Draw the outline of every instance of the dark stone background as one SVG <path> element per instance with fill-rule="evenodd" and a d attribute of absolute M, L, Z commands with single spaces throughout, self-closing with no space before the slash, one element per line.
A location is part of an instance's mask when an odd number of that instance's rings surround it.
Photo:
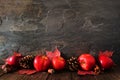
<path fill-rule="evenodd" d="M 28 52 L 37 51 L 52 50 L 57 46 L 64 55 L 68 57 L 73 56 L 71 55 L 77 56 L 82 53 L 86 52 L 95 53 L 93 52 L 98 53 L 99 50 L 110 50 L 114 51 L 114 53 L 113 58 L 115 62 L 119 63 L 120 59 L 120 49 L 119 51 L 120 45 L 120 36 L 119 38 L 120 30 L 120 0 L 0 0 L 0 59 L 2 59 L 7 57 L 12 54 L 12 52 L 17 50 L 23 54 L 25 54 Z"/>

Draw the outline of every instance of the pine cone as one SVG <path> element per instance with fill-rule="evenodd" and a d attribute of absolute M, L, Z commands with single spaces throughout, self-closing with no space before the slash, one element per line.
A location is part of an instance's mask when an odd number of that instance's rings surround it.
<path fill-rule="evenodd" d="M 101 70 L 99 66 L 97 65 L 95 65 L 94 69 L 95 75 L 97 75 L 101 73 Z"/>
<path fill-rule="evenodd" d="M 71 71 L 77 71 L 79 68 L 79 62 L 77 61 L 77 57 L 71 57 L 71 58 L 67 60 L 67 69 Z"/>
<path fill-rule="evenodd" d="M 50 74 L 54 74 L 55 72 L 55 70 L 53 69 L 48 69 L 48 73 Z"/>
<path fill-rule="evenodd" d="M 33 62 L 35 57 L 32 55 L 28 55 L 20 59 L 19 63 L 22 68 L 28 69 L 32 69 L 33 67 Z"/>

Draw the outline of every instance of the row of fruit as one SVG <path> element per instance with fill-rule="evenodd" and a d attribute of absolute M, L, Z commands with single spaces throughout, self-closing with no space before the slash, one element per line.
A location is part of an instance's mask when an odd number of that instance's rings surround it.
<path fill-rule="evenodd" d="M 97 57 L 95 57 L 89 53 L 84 53 L 79 55 L 81 56 L 76 57 L 72 57 L 66 60 L 65 58 L 61 56 L 61 53 L 57 48 L 53 51 L 46 51 L 46 55 L 35 55 L 37 56 L 29 55 L 24 56 L 21 54 L 16 52 L 15 51 L 13 55 L 9 57 L 5 60 L 5 64 L 2 67 L 3 71 L 5 72 L 9 72 L 14 71 L 14 70 L 23 68 L 28 69 L 34 69 L 39 72 L 40 71 L 46 71 L 52 69 L 53 71 L 53 69 L 57 71 L 64 70 L 62 69 L 67 69 L 71 71 L 78 71 L 79 74 L 82 74 L 81 70 L 82 72 L 83 70 L 83 74 L 88 73 L 88 75 L 90 71 L 94 70 L 94 72 L 99 73 L 101 69 L 102 70 L 111 69 L 114 65 L 114 63 L 112 59 L 111 59 L 113 52 L 109 51 L 100 52 L 102 51 L 100 51 Z"/>

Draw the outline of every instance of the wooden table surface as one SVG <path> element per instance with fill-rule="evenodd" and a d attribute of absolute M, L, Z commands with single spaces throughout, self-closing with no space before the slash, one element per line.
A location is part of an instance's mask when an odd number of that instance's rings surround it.
<path fill-rule="evenodd" d="M 89 75 L 81 76 L 77 75 L 77 73 L 75 72 L 69 72 L 65 71 L 53 74 L 49 74 L 46 72 L 41 72 L 30 75 L 21 75 L 16 72 L 4 74 L 3 73 L 0 69 L 0 80 L 120 80 L 120 70 L 119 66 L 117 66 L 115 67 L 109 71 L 108 71 L 96 76 Z"/>

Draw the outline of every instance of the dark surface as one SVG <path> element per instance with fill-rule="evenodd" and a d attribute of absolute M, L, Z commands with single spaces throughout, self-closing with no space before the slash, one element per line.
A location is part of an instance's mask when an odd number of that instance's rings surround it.
<path fill-rule="evenodd" d="M 17 50 L 23 54 L 27 54 L 25 53 L 28 52 L 40 50 L 52 50 L 57 46 L 64 54 L 64 55 L 69 57 L 73 55 L 77 56 L 81 54 L 82 53 L 90 52 L 94 52 L 96 53 L 100 50 L 106 50 L 106 49 L 115 51 L 115 53 L 113 57 L 115 61 L 116 62 L 120 61 L 120 52 L 119 48 L 120 46 L 120 26 L 120 0 L 8 0 L 0 0 L 0 59 L 5 58 L 12 54 L 12 52 Z M 2 59 L 1 61 L 0 63 L 2 63 Z"/>
<path fill-rule="evenodd" d="M 80 76 L 76 74 L 78 73 L 74 72 L 61 72 L 53 74 L 49 74 L 46 72 L 41 72 L 30 75 L 21 75 L 16 72 L 13 73 L 3 74 L 2 73 L 0 70 L 0 80 L 120 80 L 120 70 L 119 66 L 114 67 L 112 70 L 99 74 L 101 75 L 94 76 L 90 75 Z"/>

